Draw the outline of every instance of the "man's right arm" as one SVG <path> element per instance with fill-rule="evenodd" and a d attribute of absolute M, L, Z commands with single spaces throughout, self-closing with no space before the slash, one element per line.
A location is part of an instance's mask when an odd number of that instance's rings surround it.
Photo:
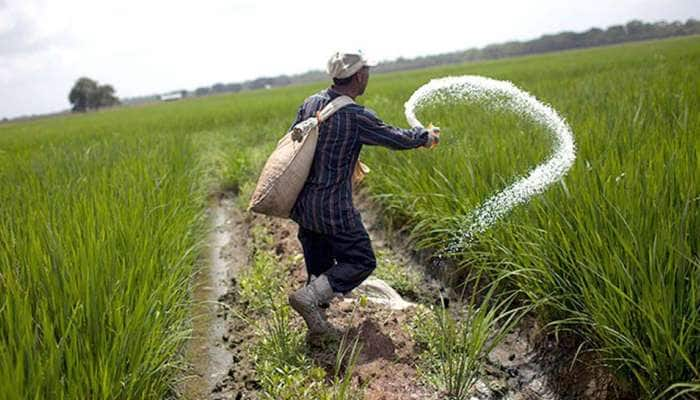
<path fill-rule="evenodd" d="M 420 128 L 402 129 L 388 125 L 379 119 L 371 112 L 363 108 L 362 111 L 356 114 L 359 134 L 361 143 L 369 145 L 379 145 L 397 150 L 410 149 L 425 146 L 430 139 L 428 130 L 424 128 Z"/>

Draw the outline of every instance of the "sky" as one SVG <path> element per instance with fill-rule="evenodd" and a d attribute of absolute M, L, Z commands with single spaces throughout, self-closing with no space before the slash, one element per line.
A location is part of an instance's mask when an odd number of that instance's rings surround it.
<path fill-rule="evenodd" d="M 603 28 L 637 19 L 647 22 L 700 19 L 700 0 L 531 0 L 393 1 L 371 0 L 338 1 L 208 0 L 189 1 L 167 0 L 0 0 L 0 118 L 54 112 L 70 108 L 67 96 L 78 77 L 86 76 L 115 88 L 118 97 L 133 97 L 222 83 L 239 82 L 263 76 L 300 73 L 315 69 L 324 69 L 327 59 L 334 51 L 362 49 L 370 58 L 382 61 L 455 51 L 513 40 L 526 40 L 561 31 L 583 31 L 593 27 Z"/>

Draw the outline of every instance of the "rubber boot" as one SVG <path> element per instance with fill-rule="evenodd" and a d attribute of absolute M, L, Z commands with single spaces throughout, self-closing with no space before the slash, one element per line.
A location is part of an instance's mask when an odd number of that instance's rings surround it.
<path fill-rule="evenodd" d="M 322 303 L 329 303 L 335 295 L 326 276 L 322 275 L 314 280 L 308 285 L 291 294 L 288 299 L 291 307 L 303 317 L 309 329 L 310 333 L 315 334 L 330 333 L 334 331 L 333 327 L 326 321 L 322 314 L 318 305 Z"/>
<path fill-rule="evenodd" d="M 321 312 L 325 319 L 325 313 L 330 306 L 330 302 L 322 302 L 317 305 L 321 308 Z M 306 284 L 308 285 L 312 282 L 318 278 L 318 276 L 312 274 L 309 277 Z"/>

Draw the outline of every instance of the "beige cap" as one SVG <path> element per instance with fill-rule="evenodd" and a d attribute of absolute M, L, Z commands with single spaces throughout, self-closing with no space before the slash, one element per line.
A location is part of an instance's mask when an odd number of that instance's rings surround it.
<path fill-rule="evenodd" d="M 364 66 L 372 67 L 377 65 L 376 63 L 367 59 L 361 51 L 349 53 L 336 52 L 332 55 L 327 64 L 327 73 L 333 78 L 341 79 L 350 77 L 358 71 Z"/>

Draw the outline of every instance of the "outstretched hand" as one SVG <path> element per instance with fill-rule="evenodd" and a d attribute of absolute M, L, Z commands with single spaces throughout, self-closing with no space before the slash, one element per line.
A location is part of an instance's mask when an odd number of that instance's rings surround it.
<path fill-rule="evenodd" d="M 440 128 L 432 125 L 432 123 L 431 123 L 427 126 L 428 134 L 428 139 L 425 145 L 425 147 L 432 149 L 438 145 L 440 138 Z"/>

